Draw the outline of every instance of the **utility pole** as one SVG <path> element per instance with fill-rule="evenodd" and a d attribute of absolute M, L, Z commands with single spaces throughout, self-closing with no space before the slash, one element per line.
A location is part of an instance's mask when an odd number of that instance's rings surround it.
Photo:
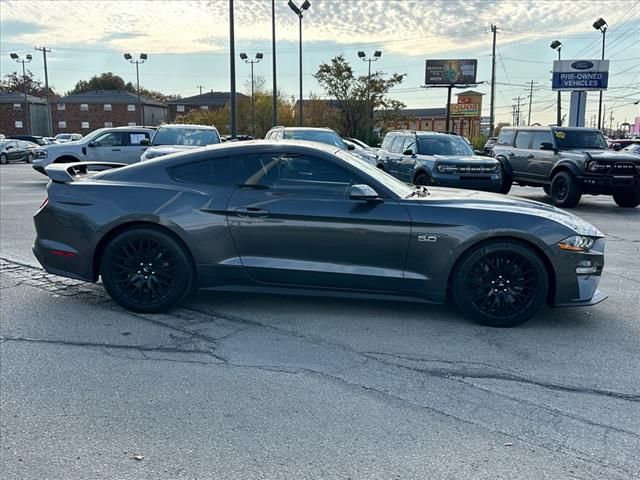
<path fill-rule="evenodd" d="M 489 137 L 494 136 L 495 122 L 495 116 L 494 112 L 495 104 L 495 78 L 496 56 L 496 35 L 498 28 L 497 26 L 492 24 L 490 28 L 493 35 L 492 50 L 492 66 L 491 87 L 490 110 L 490 128 Z"/>
<path fill-rule="evenodd" d="M 512 99 L 517 101 L 516 114 L 515 122 L 516 126 L 519 126 L 520 124 L 521 113 L 520 104 L 522 97 L 520 96 L 517 97 Z"/>
<path fill-rule="evenodd" d="M 202 85 L 198 85 L 197 88 L 199 88 L 199 94 L 202 95 L 202 91 L 203 87 Z"/>
<path fill-rule="evenodd" d="M 530 83 L 529 105 L 528 118 L 528 120 L 527 125 L 531 125 L 531 117 L 532 103 L 533 91 L 533 87 L 534 83 L 539 83 L 532 80 Z"/>
<path fill-rule="evenodd" d="M 272 0 L 272 72 L 273 77 L 272 108 L 272 126 L 277 126 L 277 91 L 276 68 L 276 41 L 275 18 L 275 0 Z"/>
<path fill-rule="evenodd" d="M 613 117 L 613 110 L 610 110 L 610 123 L 609 121 L 610 128 L 610 132 L 614 131 L 613 130 L 613 122 L 614 118 Z"/>
<path fill-rule="evenodd" d="M 512 125 L 515 126 L 516 124 L 516 105 L 514 104 L 512 104 Z"/>
<path fill-rule="evenodd" d="M 52 118 L 52 114 L 50 102 L 49 86 L 48 81 L 48 77 L 47 62 L 46 53 L 51 52 L 51 49 L 47 49 L 46 47 L 34 47 L 34 49 L 38 51 L 42 51 L 43 55 L 44 68 L 45 80 L 45 93 L 47 108 L 47 120 L 48 136 L 53 136 Z"/>

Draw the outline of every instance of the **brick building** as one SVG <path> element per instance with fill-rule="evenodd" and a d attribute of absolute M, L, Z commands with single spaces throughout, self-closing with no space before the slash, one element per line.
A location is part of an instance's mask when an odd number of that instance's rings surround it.
<path fill-rule="evenodd" d="M 80 133 L 84 135 L 98 128 L 140 125 L 140 114 L 137 95 L 127 91 L 117 90 L 101 90 L 70 95 L 61 98 L 51 105 L 53 126 L 54 133 Z M 158 125 L 167 121 L 167 107 L 163 103 L 141 97 L 143 125 Z"/>
<path fill-rule="evenodd" d="M 27 95 L 27 104 L 25 104 L 25 98 L 23 93 L 15 92 L 0 92 L 0 132 L 6 136 L 17 135 L 38 135 L 43 136 L 47 135 L 47 109 L 45 100 L 31 95 Z"/>
<path fill-rule="evenodd" d="M 230 102 L 231 95 L 230 92 L 217 92 L 211 91 L 205 93 L 172 101 L 167 102 L 168 110 L 168 118 L 170 123 L 174 122 L 177 116 L 183 115 L 193 110 L 213 110 L 222 108 Z M 237 92 L 237 100 L 251 98 L 243 94 Z"/>

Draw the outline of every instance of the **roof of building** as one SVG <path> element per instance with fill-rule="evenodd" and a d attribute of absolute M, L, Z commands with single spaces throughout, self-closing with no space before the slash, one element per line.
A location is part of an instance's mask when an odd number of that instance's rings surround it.
<path fill-rule="evenodd" d="M 446 118 L 446 108 L 410 108 L 408 109 L 403 109 L 399 111 L 399 116 L 406 118 Z M 382 117 L 385 113 L 382 111 L 375 111 L 374 116 L 378 117 Z"/>
<path fill-rule="evenodd" d="M 97 90 L 64 96 L 56 102 L 63 103 L 110 104 L 137 104 L 138 99 L 137 94 L 122 90 Z M 166 104 L 141 96 L 141 104 L 146 105 L 162 107 L 166 107 Z"/>
<path fill-rule="evenodd" d="M 471 95 L 484 96 L 485 94 L 483 93 L 471 90 L 467 90 L 467 91 L 459 93 L 456 93 L 457 96 L 466 95 Z"/>
<path fill-rule="evenodd" d="M 0 104 L 15 103 L 24 103 L 24 93 L 16 92 L 0 92 Z M 32 95 L 27 94 L 27 102 L 31 104 L 46 104 L 46 100 Z"/>
<path fill-rule="evenodd" d="M 225 106 L 231 99 L 231 92 L 217 92 L 211 91 L 202 94 L 183 98 L 167 102 L 168 105 L 203 105 L 221 107 Z M 237 93 L 237 98 L 250 98 L 241 93 Z"/>

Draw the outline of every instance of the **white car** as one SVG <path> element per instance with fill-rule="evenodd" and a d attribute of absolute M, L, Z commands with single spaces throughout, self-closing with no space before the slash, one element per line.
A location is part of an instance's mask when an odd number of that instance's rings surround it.
<path fill-rule="evenodd" d="M 48 145 L 36 150 L 32 168 L 45 175 L 45 166 L 54 163 L 65 163 L 85 161 L 95 161 L 131 164 L 139 161 L 142 154 L 147 148 L 148 143 L 154 132 L 153 128 L 139 127 L 116 127 L 95 130 L 78 141 L 66 143 Z"/>
<path fill-rule="evenodd" d="M 58 143 L 65 143 L 77 141 L 83 138 L 84 137 L 80 134 L 76 133 L 61 133 L 55 136 L 55 142 Z"/>
<path fill-rule="evenodd" d="M 169 154 L 209 145 L 221 143 L 220 135 L 216 128 L 211 126 L 179 124 L 166 124 L 157 128 L 149 147 L 141 156 L 141 161 L 148 160 Z"/>

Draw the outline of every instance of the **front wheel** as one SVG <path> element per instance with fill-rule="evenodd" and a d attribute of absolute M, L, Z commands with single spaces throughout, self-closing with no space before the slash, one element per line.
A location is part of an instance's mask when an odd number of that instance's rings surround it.
<path fill-rule="evenodd" d="M 33 154 L 30 153 L 27 157 L 25 162 L 29 164 L 33 162 Z"/>
<path fill-rule="evenodd" d="M 508 241 L 495 241 L 475 247 L 464 255 L 458 263 L 454 271 L 452 288 L 455 301 L 462 312 L 473 320 L 481 324 L 494 327 L 512 327 L 525 322 L 535 315 L 544 305 L 548 289 L 548 279 L 545 266 L 537 254 L 529 248 L 516 242 Z"/>
<path fill-rule="evenodd" d="M 414 185 L 423 186 L 428 186 L 433 184 L 429 175 L 423 172 L 421 172 L 415 177 L 414 181 Z"/>
<path fill-rule="evenodd" d="M 101 273 L 103 285 L 114 301 L 126 309 L 137 312 L 150 313 L 166 311 L 184 300 L 191 290 L 193 284 L 194 274 L 192 263 L 185 249 L 169 235 L 152 228 L 136 228 L 124 232 L 111 241 L 107 246 L 101 260 Z"/>
<path fill-rule="evenodd" d="M 502 194 L 508 194 L 511 189 L 513 181 L 511 176 L 507 173 L 503 166 L 502 168 L 502 177 L 501 184 L 500 184 L 498 192 Z"/>
<path fill-rule="evenodd" d="M 613 194 L 614 200 L 618 206 L 625 208 L 634 208 L 640 204 L 640 189 L 639 191 L 629 192 L 617 192 Z"/>
<path fill-rule="evenodd" d="M 7 156 L 4 154 L 0 154 L 0 164 L 2 164 L 3 165 L 8 163 Z"/>
<path fill-rule="evenodd" d="M 572 174 L 567 171 L 561 171 L 554 176 L 550 188 L 550 195 L 553 202 L 557 207 L 570 208 L 574 207 L 579 203 L 582 193 L 583 192 Z"/>

